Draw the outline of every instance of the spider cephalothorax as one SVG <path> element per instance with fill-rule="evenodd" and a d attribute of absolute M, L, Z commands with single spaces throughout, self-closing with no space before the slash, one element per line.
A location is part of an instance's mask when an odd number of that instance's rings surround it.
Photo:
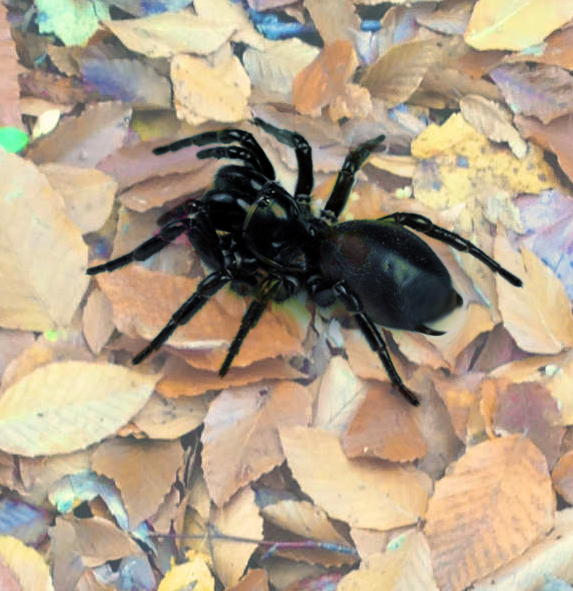
<path fill-rule="evenodd" d="M 410 403 L 417 405 L 419 400 L 404 384 L 395 369 L 382 336 L 375 324 L 433 335 L 443 334 L 426 325 L 443 317 L 462 304 L 462 299 L 454 289 L 447 269 L 429 246 L 407 228 L 411 228 L 472 255 L 515 286 L 521 286 L 522 282 L 466 239 L 435 225 L 427 217 L 409 213 L 395 213 L 379 219 L 336 223 L 345 206 L 357 172 L 384 136 L 380 136 L 362 144 L 348 154 L 338 175 L 334 188 L 319 217 L 310 212 L 310 195 L 314 184 L 311 148 L 302 136 L 255 118 L 254 123 L 281 142 L 295 149 L 298 165 L 298 178 L 293 196 L 276 182 L 274 167 L 252 134 L 236 128 L 204 133 L 154 149 L 156 156 L 193 145 L 224 144 L 199 151 L 198 158 L 237 159 L 243 164 L 222 166 L 216 174 L 213 186 L 200 199 L 186 201 L 160 218 L 161 231 L 128 254 L 86 270 L 89 275 L 115 270 L 133 261 L 148 259 L 184 233 L 211 272 L 147 347 L 132 360 L 137 365 L 167 341 L 177 327 L 188 322 L 219 289 L 228 284 L 239 293 L 253 296 L 220 370 L 221 377 L 226 374 L 248 333 L 257 323 L 270 301 L 283 301 L 304 290 L 316 304 L 326 307 L 339 300 L 353 316 L 373 351 L 377 353 L 391 381 Z"/>

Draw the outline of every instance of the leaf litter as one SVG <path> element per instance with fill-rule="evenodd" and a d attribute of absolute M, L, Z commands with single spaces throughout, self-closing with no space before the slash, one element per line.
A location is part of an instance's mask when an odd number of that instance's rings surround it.
<path fill-rule="evenodd" d="M 573 12 L 569 1 L 516 0 L 509 8 L 493 0 L 446 0 L 442 2 L 261 1 L 195 0 L 192 6 L 176 0 L 157 6 L 133 0 L 92 3 L 27 0 L 2 7 L 0 45 L 5 64 L 0 124 L 6 137 L 16 128 L 29 134 L 18 155 L 2 151 L 1 166 L 0 265 L 0 580 L 7 589 L 73 591 L 88 589 L 271 589 L 465 589 L 540 589 L 547 577 L 573 583 L 570 565 L 573 492 L 573 364 L 572 127 Z M 222 291 L 150 361 L 134 370 L 128 362 L 160 329 L 206 273 L 184 237 L 153 259 L 87 282 L 86 266 L 128 252 L 156 231 L 156 218 L 173 206 L 208 189 L 219 163 L 196 159 L 197 147 L 156 158 L 151 149 L 178 138 L 235 125 L 255 134 L 292 190 L 296 166 L 294 153 L 249 123 L 254 116 L 305 135 L 314 150 L 316 203 L 325 203 L 348 148 L 383 133 L 389 149 L 374 153 L 357 178 L 344 219 L 377 218 L 396 210 L 419 213 L 471 240 L 524 280 L 524 289 L 515 291 L 468 257 L 433 243 L 467 303 L 440 338 L 386 330 L 389 349 L 400 375 L 423 399 L 416 410 L 397 397 L 377 357 L 340 309 L 318 310 L 302 299 L 270 309 L 250 336 L 225 381 L 216 372 L 246 308 L 245 300 Z"/>

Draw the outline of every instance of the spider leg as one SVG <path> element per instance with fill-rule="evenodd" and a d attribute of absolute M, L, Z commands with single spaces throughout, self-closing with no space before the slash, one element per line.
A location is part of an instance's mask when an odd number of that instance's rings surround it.
<path fill-rule="evenodd" d="M 227 144 L 235 142 L 248 149 L 253 153 L 255 158 L 258 162 L 258 169 L 269 179 L 274 180 L 276 175 L 272 164 L 259 144 L 251 133 L 238 129 L 222 129 L 224 130 L 206 132 L 193 136 L 181 139 L 175 142 L 153 149 L 154 155 L 162 155 L 172 151 L 177 151 L 193 145 L 198 146 L 203 146 L 218 143 Z"/>
<path fill-rule="evenodd" d="M 276 297 L 281 301 L 288 299 L 298 288 L 298 283 L 297 279 L 289 281 L 289 277 L 268 276 L 258 288 L 256 297 L 252 301 L 242 319 L 240 327 L 231 344 L 228 350 L 227 355 L 220 369 L 219 374 L 222 378 L 225 376 L 232 364 L 250 330 L 255 327 L 265 310 L 268 303 Z"/>
<path fill-rule="evenodd" d="M 347 287 L 344 282 L 340 282 L 331 287 L 334 293 L 347 309 L 355 318 L 362 333 L 366 339 L 371 349 L 378 355 L 389 378 L 392 383 L 408 401 L 412 405 L 419 406 L 419 401 L 416 395 L 405 386 L 392 361 L 389 352 L 382 336 L 373 322 L 364 311 L 359 300 Z"/>
<path fill-rule="evenodd" d="M 206 159 L 210 158 L 221 159 L 225 158 L 242 160 L 244 162 L 262 173 L 265 172 L 260 168 L 260 164 L 253 151 L 249 149 L 236 146 L 219 146 L 202 150 L 197 153 L 197 159 Z"/>
<path fill-rule="evenodd" d="M 209 298 L 219 291 L 225 284 L 233 279 L 226 271 L 222 270 L 210 274 L 200 282 L 195 293 L 188 299 L 184 303 L 172 316 L 168 323 L 150 343 L 149 345 L 133 358 L 132 362 L 135 366 L 140 363 L 151 354 L 162 346 L 179 326 L 186 324 L 205 304 Z"/>
<path fill-rule="evenodd" d="M 376 146 L 383 142 L 385 138 L 384 134 L 379 136 L 360 145 L 349 153 L 346 157 L 336 180 L 335 185 L 329 198 L 322 212 L 323 217 L 331 218 L 332 220 L 336 220 L 342 212 L 347 202 L 352 187 L 355 181 L 355 176 L 358 171 L 364 164 Z"/>
<path fill-rule="evenodd" d="M 95 275 L 104 272 L 111 272 L 128 264 L 134 261 L 141 261 L 146 260 L 160 251 L 184 232 L 190 228 L 190 224 L 189 220 L 177 220 L 162 227 L 158 234 L 154 236 L 137 247 L 132 251 L 124 255 L 100 265 L 88 268 L 86 272 L 87 275 Z"/>
<path fill-rule="evenodd" d="M 468 253 L 479 260 L 494 272 L 498 274 L 511 284 L 517 287 L 523 287 L 523 281 L 508 271 L 497 262 L 468 240 L 455 233 L 433 224 L 430 219 L 424 216 L 410 213 L 398 212 L 379 219 L 409 227 L 421 233 L 445 243 L 459 251 Z"/>
<path fill-rule="evenodd" d="M 284 129 L 278 128 L 268 123 L 257 117 L 252 121 L 267 133 L 271 135 L 280 142 L 292 148 L 294 148 L 298 166 L 298 177 L 295 192 L 295 196 L 300 195 L 310 195 L 314 185 L 312 155 L 312 151 L 311 147 L 305 138 L 300 134 Z"/>

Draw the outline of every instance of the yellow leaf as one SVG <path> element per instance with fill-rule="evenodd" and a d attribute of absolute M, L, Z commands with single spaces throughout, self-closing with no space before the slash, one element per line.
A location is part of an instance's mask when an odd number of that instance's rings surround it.
<path fill-rule="evenodd" d="M 158 591 L 181 591 L 184 589 L 193 589 L 193 591 L 213 591 L 215 587 L 215 581 L 208 567 L 203 559 L 200 556 L 192 557 L 192 552 L 189 552 L 189 561 L 178 565 L 173 565 L 159 584 Z"/>
<path fill-rule="evenodd" d="M 49 364 L 37 369 L 6 390 L 0 399 L 0 447 L 5 451 L 26 456 L 60 454 L 82 449 L 112 434 L 129 420 L 145 403 L 160 375 L 147 376 L 116 365 L 69 361 Z"/>
<path fill-rule="evenodd" d="M 38 552 L 32 548 L 27 546 L 20 540 L 16 538 L 8 536 L 0 536 L 0 562 L 7 567 L 15 576 L 20 586 L 21 591 L 54 591 L 48 566 Z"/>
<path fill-rule="evenodd" d="M 519 50 L 524 49 L 542 42 L 551 33 L 560 28 L 573 17 L 573 3 L 569 0 L 504 0 L 479 0 L 475 6 L 465 34 L 465 40 L 471 46 L 479 50 L 502 49 Z"/>

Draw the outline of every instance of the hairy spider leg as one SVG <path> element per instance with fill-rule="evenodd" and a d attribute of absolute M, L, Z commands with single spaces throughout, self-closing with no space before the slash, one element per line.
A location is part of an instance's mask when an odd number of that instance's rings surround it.
<path fill-rule="evenodd" d="M 176 329 L 176 328 L 189 322 L 194 315 L 201 310 L 210 297 L 214 295 L 226 284 L 233 279 L 226 270 L 220 270 L 212 273 L 202 280 L 199 284 L 194 294 L 184 302 L 184 303 L 172 316 L 168 323 L 150 343 L 149 345 L 133 358 L 132 363 L 136 365 L 140 363 L 151 354 L 162 346 L 170 337 Z"/>
<path fill-rule="evenodd" d="M 298 176 L 295 191 L 295 197 L 299 195 L 310 195 L 314 186 L 312 151 L 311 147 L 305 138 L 300 134 L 285 129 L 281 129 L 274 126 L 257 117 L 252 122 L 272 136 L 276 138 L 279 142 L 292 148 L 294 148 L 298 166 Z"/>
<path fill-rule="evenodd" d="M 162 227 L 158 234 L 143 243 L 130 252 L 124 255 L 100 265 L 95 266 L 87 269 L 86 274 L 92 276 L 104 272 L 111 272 L 128 264 L 134 261 L 142 261 L 146 260 L 160 251 L 179 236 L 190 228 L 190 220 L 177 220 Z"/>
<path fill-rule="evenodd" d="M 246 164 L 257 170 L 259 172 L 263 173 L 258 160 L 254 152 L 249 149 L 232 145 L 234 146 L 218 146 L 202 150 L 197 153 L 197 159 L 204 159 L 212 158 L 219 159 L 225 159 L 223 158 L 241 160 Z"/>
<path fill-rule="evenodd" d="M 273 165 L 253 135 L 249 132 L 238 129 L 222 129 L 224 130 L 206 132 L 179 140 L 175 142 L 153 149 L 154 155 L 162 155 L 172 151 L 177 151 L 193 145 L 198 146 L 204 146 L 210 144 L 220 143 L 225 144 L 236 142 L 253 153 L 258 164 L 257 169 L 269 179 L 274 180 L 276 176 Z"/>
<path fill-rule="evenodd" d="M 231 366 L 234 359 L 238 353 L 247 335 L 256 325 L 262 316 L 268 304 L 282 287 L 289 289 L 289 284 L 282 277 L 272 276 L 267 276 L 260 285 L 254 298 L 242 319 L 240 327 L 231 344 L 228 350 L 227 355 L 220 369 L 219 374 L 223 378 Z"/>
<path fill-rule="evenodd" d="M 415 406 L 419 406 L 419 401 L 416 395 L 405 386 L 394 365 L 389 354 L 387 347 L 382 336 L 373 322 L 364 311 L 358 297 L 351 292 L 343 282 L 339 282 L 332 287 L 335 294 L 349 312 L 353 314 L 362 333 L 372 350 L 378 355 L 391 382 L 410 403 Z"/>
<path fill-rule="evenodd" d="M 515 287 L 522 287 L 524 282 L 507 270 L 471 242 L 455 233 L 438 226 L 434 225 L 430 219 L 422 215 L 402 212 L 398 212 L 379 219 L 381 221 L 390 221 L 413 229 L 428 236 L 443 242 L 461 252 L 466 252 L 479 260 L 489 268 L 493 272 L 498 274 Z"/>
<path fill-rule="evenodd" d="M 335 185 L 329 198 L 322 212 L 322 216 L 335 221 L 345 208 L 352 187 L 355 181 L 355 176 L 358 171 L 364 164 L 374 149 L 385 140 L 385 135 L 381 135 L 360 145 L 349 153 L 346 157 L 336 180 Z"/>

